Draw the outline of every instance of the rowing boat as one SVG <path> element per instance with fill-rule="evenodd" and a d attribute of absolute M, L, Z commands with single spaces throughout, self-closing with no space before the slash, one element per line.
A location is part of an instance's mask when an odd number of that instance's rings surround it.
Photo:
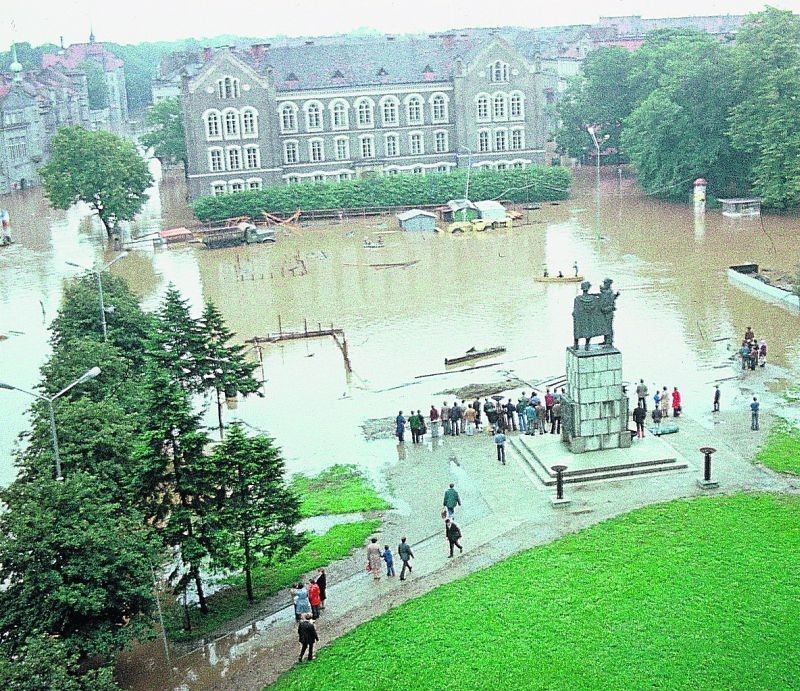
<path fill-rule="evenodd" d="M 470 349 L 463 355 L 452 358 L 445 358 L 444 362 L 446 366 L 463 363 L 471 360 L 489 356 L 504 352 L 507 350 L 504 346 L 498 346 L 479 350 L 472 348 Z"/>
<path fill-rule="evenodd" d="M 537 282 L 548 283 L 578 283 L 584 280 L 584 275 L 578 275 L 576 276 L 540 276 L 533 279 Z"/>

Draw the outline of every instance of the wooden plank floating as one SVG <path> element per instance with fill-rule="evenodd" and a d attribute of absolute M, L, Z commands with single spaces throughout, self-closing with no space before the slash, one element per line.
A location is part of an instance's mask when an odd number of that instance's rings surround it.
<path fill-rule="evenodd" d="M 496 354 L 505 352 L 506 348 L 503 346 L 497 346 L 484 349 L 478 350 L 473 347 L 467 351 L 464 355 L 444 359 L 445 366 L 459 364 L 484 357 L 488 357 Z"/>

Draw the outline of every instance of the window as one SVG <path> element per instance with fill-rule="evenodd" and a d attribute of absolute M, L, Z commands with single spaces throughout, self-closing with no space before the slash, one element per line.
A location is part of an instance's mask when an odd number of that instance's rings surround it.
<path fill-rule="evenodd" d="M 298 149 L 297 142 L 293 141 L 288 141 L 284 143 L 284 160 L 286 164 L 292 164 L 298 162 Z"/>
<path fill-rule="evenodd" d="M 337 178 L 339 182 L 346 181 L 351 179 L 351 174 L 349 173 L 340 173 Z"/>
<path fill-rule="evenodd" d="M 514 129 L 511 131 L 510 150 L 519 150 L 524 149 L 524 129 Z"/>
<path fill-rule="evenodd" d="M 233 110 L 225 112 L 224 120 L 225 124 L 225 134 L 226 138 L 234 137 L 238 137 L 239 133 L 239 117 L 237 112 Z"/>
<path fill-rule="evenodd" d="M 242 135 L 251 137 L 258 135 L 257 128 L 257 112 L 251 108 L 243 109 L 242 116 Z"/>
<path fill-rule="evenodd" d="M 298 176 L 289 176 L 285 179 L 287 180 L 287 184 L 298 184 L 299 180 Z"/>
<path fill-rule="evenodd" d="M 439 174 L 446 174 L 448 171 L 448 166 L 444 165 L 438 165 L 436 169 L 436 173 Z"/>
<path fill-rule="evenodd" d="M 313 139 L 309 141 L 309 160 L 313 162 L 319 162 L 324 161 L 324 145 L 322 139 Z"/>
<path fill-rule="evenodd" d="M 483 130 L 478 133 L 478 151 L 484 153 L 490 151 L 489 135 L 488 131 Z"/>
<path fill-rule="evenodd" d="M 349 147 L 349 138 L 345 137 L 340 137 L 336 139 L 335 156 L 337 160 L 345 160 L 350 158 Z"/>
<path fill-rule="evenodd" d="M 420 97 L 416 96 L 412 96 L 407 99 L 406 105 L 407 109 L 407 119 L 409 124 L 418 124 L 423 121 L 422 114 L 422 101 Z"/>
<path fill-rule="evenodd" d="M 322 129 L 322 112 L 321 105 L 317 102 L 312 102 L 307 104 L 306 105 L 306 129 L 310 131 L 318 131 Z"/>
<path fill-rule="evenodd" d="M 24 122 L 23 113 L 22 111 L 10 111 L 5 113 L 4 118 L 4 125 L 10 125 L 19 124 Z"/>
<path fill-rule="evenodd" d="M 209 111 L 205 116 L 206 133 L 207 139 L 221 139 L 221 125 L 220 116 L 217 111 Z"/>
<path fill-rule="evenodd" d="M 357 121 L 359 127 L 369 127 L 373 126 L 373 102 L 369 99 L 360 99 L 357 103 Z"/>
<path fill-rule="evenodd" d="M 215 196 L 225 194 L 226 190 L 226 184 L 223 182 L 216 182 L 212 184 L 212 194 Z"/>
<path fill-rule="evenodd" d="M 432 120 L 435 122 L 443 122 L 447 120 L 447 104 L 445 96 L 441 94 L 436 94 L 431 98 Z"/>
<path fill-rule="evenodd" d="M 342 101 L 335 101 L 332 105 L 331 109 L 332 115 L 332 125 L 333 129 L 347 129 L 349 125 L 348 106 L 346 102 Z"/>
<path fill-rule="evenodd" d="M 476 112 L 477 120 L 482 121 L 489 121 L 489 97 L 486 95 L 479 95 L 476 100 Z"/>
<path fill-rule="evenodd" d="M 448 151 L 448 136 L 446 131 L 437 131 L 434 136 L 434 147 L 436 153 L 442 153 Z"/>
<path fill-rule="evenodd" d="M 395 175 L 399 174 L 399 170 L 395 168 L 390 168 L 392 169 L 386 169 L 384 174 L 387 175 Z"/>
<path fill-rule="evenodd" d="M 495 94 L 493 101 L 493 115 L 495 119 L 506 119 L 506 98 L 504 94 Z"/>
<path fill-rule="evenodd" d="M 523 98 L 521 94 L 517 93 L 513 93 L 510 98 L 510 116 L 513 118 L 520 118 L 524 117 L 523 102 Z"/>
<path fill-rule="evenodd" d="M 247 181 L 247 186 L 249 190 L 257 190 L 262 188 L 262 180 L 259 178 L 252 178 Z"/>
<path fill-rule="evenodd" d="M 497 163 L 496 168 L 498 171 L 506 170 L 507 166 L 506 163 Z"/>
<path fill-rule="evenodd" d="M 243 181 L 231 181 L 229 184 L 231 194 L 232 193 L 238 193 L 244 191 L 244 185 Z"/>
<path fill-rule="evenodd" d="M 514 164 L 513 162 L 512 168 L 519 169 L 523 168 L 523 164 L 520 162 L 515 162 Z"/>
<path fill-rule="evenodd" d="M 217 89 L 218 97 L 222 99 L 239 98 L 239 80 L 231 77 L 226 77 L 217 81 Z"/>
<path fill-rule="evenodd" d="M 506 131 L 501 129 L 495 131 L 495 151 L 506 151 Z"/>
<path fill-rule="evenodd" d="M 508 64 L 501 61 L 496 61 L 491 67 L 491 82 L 505 82 L 509 81 L 509 68 Z"/>
<path fill-rule="evenodd" d="M 224 170 L 223 150 L 219 148 L 209 149 L 209 167 L 212 172 L 219 172 Z"/>
<path fill-rule="evenodd" d="M 394 157 L 399 155 L 399 143 L 398 136 L 394 134 L 390 134 L 385 136 L 385 153 L 387 157 Z"/>
<path fill-rule="evenodd" d="M 363 158 L 374 158 L 374 142 L 373 137 L 369 136 L 361 137 L 361 154 Z"/>
<path fill-rule="evenodd" d="M 411 155 L 419 155 L 424 153 L 423 137 L 421 133 L 411 133 L 409 136 L 409 147 Z"/>
<path fill-rule="evenodd" d="M 412 169 L 412 173 L 416 175 L 424 175 L 425 173 L 424 169 L 421 167 L 415 167 Z"/>
<path fill-rule="evenodd" d="M 281 112 L 281 130 L 284 132 L 293 132 L 297 130 L 297 119 L 296 115 L 297 111 L 297 107 L 293 104 L 287 103 L 281 107 L 280 114 Z"/>
<path fill-rule="evenodd" d="M 398 125 L 398 100 L 393 97 L 388 97 L 383 100 L 381 105 L 382 121 L 384 125 Z"/>
<path fill-rule="evenodd" d="M 322 174 L 314 174 L 313 177 L 313 181 L 316 183 L 324 182 L 324 175 Z"/>
<path fill-rule="evenodd" d="M 27 145 L 24 137 L 14 137 L 8 139 L 8 143 L 7 146 L 9 154 L 9 158 L 13 161 L 23 161 L 27 156 Z"/>
<path fill-rule="evenodd" d="M 260 168 L 260 154 L 259 147 L 255 146 L 249 146 L 245 148 L 245 167 L 250 169 Z"/>
<path fill-rule="evenodd" d="M 230 147 L 228 150 L 228 170 L 237 170 L 241 169 L 241 153 L 239 147 Z"/>

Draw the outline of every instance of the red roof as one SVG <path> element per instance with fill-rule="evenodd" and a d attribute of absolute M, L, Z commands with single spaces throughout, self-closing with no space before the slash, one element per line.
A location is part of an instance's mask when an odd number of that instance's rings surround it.
<path fill-rule="evenodd" d="M 56 66 L 61 66 L 71 69 L 75 69 L 88 59 L 100 61 L 107 72 L 123 67 L 124 62 L 108 51 L 101 44 L 93 43 L 72 44 L 62 52 L 54 54 L 45 54 L 42 58 L 42 64 L 44 68 Z"/>

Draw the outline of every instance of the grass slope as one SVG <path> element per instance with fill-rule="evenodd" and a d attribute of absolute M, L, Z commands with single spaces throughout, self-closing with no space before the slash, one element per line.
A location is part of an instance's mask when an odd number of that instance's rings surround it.
<path fill-rule="evenodd" d="M 311 537 L 310 541 L 296 554 L 282 563 L 256 569 L 253 573 L 255 602 L 288 587 L 306 573 L 346 556 L 356 547 L 361 547 L 367 539 L 380 526 L 381 520 L 367 520 L 334 526 L 323 535 Z M 177 641 L 193 639 L 208 633 L 247 611 L 251 606 L 247 601 L 243 574 L 236 574 L 225 580 L 231 587 L 216 593 L 208 598 L 209 614 L 203 617 L 198 608 L 191 608 L 192 631 L 183 630 L 184 615 L 183 608 L 172 602 L 164 608 L 165 624 L 170 638 Z"/>
<path fill-rule="evenodd" d="M 800 430 L 784 421 L 775 423 L 769 433 L 766 443 L 756 455 L 756 461 L 776 471 L 800 475 Z"/>
<path fill-rule="evenodd" d="M 320 650 L 318 661 L 292 670 L 275 685 L 274 689 L 373 689 L 391 681 L 409 689 L 714 689 L 764 689 L 795 688 L 800 674 L 800 499 L 785 497 L 741 494 L 671 502 L 638 510 L 522 554 L 400 606 Z"/>
<path fill-rule="evenodd" d="M 301 499 L 301 514 L 305 517 L 328 514 L 339 514 L 375 510 L 390 509 L 391 505 L 381 498 L 366 478 L 354 465 L 336 465 L 311 478 L 300 474 L 292 477 L 291 486 Z"/>

